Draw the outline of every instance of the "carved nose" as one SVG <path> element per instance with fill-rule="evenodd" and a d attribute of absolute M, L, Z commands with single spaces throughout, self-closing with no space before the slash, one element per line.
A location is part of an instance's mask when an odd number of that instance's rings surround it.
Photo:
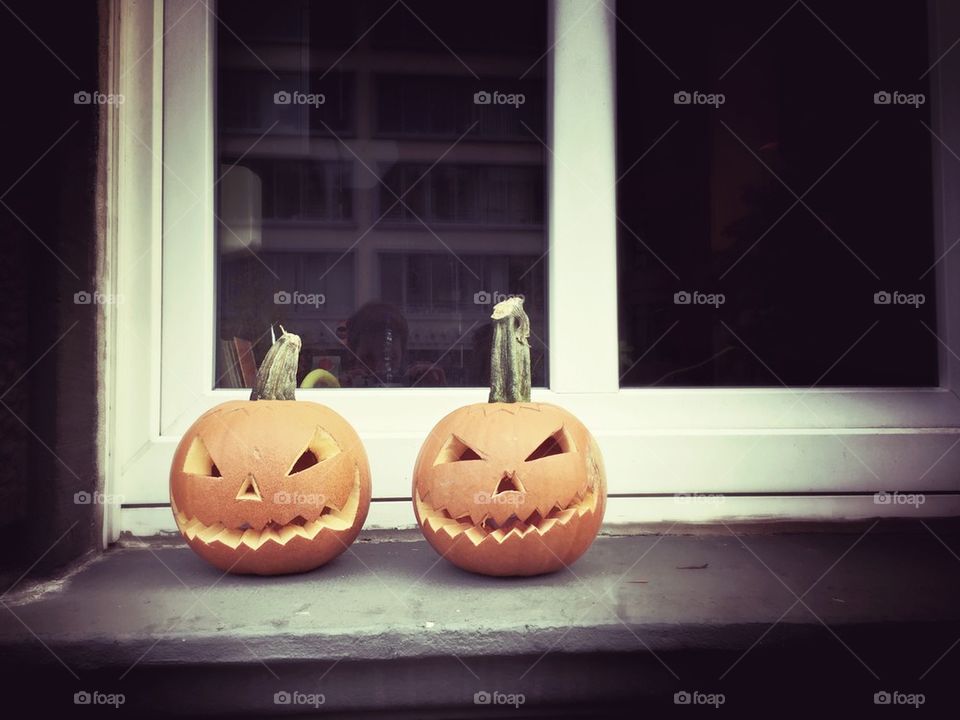
<path fill-rule="evenodd" d="M 262 496 L 253 473 L 248 473 L 237 494 L 236 500 L 241 501 L 262 501 Z"/>
<path fill-rule="evenodd" d="M 514 491 L 517 492 L 525 492 L 522 483 L 516 478 L 515 471 L 510 471 L 503 474 L 494 493 L 496 495 L 506 492 Z"/>

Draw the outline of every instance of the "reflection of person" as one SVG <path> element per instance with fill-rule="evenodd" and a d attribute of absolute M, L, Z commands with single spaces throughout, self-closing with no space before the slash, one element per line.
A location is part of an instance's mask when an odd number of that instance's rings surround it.
<path fill-rule="evenodd" d="M 395 386 L 442 386 L 446 384 L 445 375 L 442 369 L 426 363 L 415 363 L 405 366 L 409 333 L 408 324 L 402 313 L 393 305 L 381 302 L 370 302 L 358 309 L 346 322 L 346 344 L 350 352 L 348 356 L 348 367 L 341 377 L 341 384 L 346 387 Z"/>

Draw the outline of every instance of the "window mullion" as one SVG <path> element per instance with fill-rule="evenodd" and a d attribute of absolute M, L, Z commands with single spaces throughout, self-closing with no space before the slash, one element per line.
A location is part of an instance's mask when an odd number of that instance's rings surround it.
<path fill-rule="evenodd" d="M 618 366 L 616 255 L 616 215 L 615 68 L 614 64 L 615 18 L 600 2 L 585 10 L 578 0 L 558 0 L 551 5 L 548 96 L 551 100 L 548 117 L 549 196 L 549 333 L 550 387 L 557 392 L 615 392 L 619 389 Z"/>

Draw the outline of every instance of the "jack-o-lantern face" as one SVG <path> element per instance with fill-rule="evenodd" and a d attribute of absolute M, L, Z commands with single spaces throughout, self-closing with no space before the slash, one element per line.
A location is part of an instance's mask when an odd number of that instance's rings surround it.
<path fill-rule="evenodd" d="M 413 498 L 415 512 L 425 537 L 437 551 L 463 569 L 490 575 L 531 575 L 554 571 L 574 561 L 587 549 L 599 530 L 605 508 L 606 482 L 599 447 L 584 425 L 568 411 L 550 404 L 497 402 L 465 406 L 442 418 L 423 445 L 414 469 Z"/>
<path fill-rule="evenodd" d="M 235 573 L 274 574 L 304 571 L 318 567 L 342 552 L 356 537 L 365 520 L 372 495 L 368 460 L 358 435 L 342 417 L 328 408 L 312 402 L 280 400 L 229 401 L 210 410 L 198 419 L 184 435 L 176 451 L 170 474 L 171 503 L 178 527 L 194 551 L 220 569 Z"/>

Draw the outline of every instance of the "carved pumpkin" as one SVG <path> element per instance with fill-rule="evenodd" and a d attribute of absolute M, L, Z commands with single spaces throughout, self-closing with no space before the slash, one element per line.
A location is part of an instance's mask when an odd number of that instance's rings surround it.
<path fill-rule="evenodd" d="M 413 474 L 413 505 L 422 533 L 437 552 L 463 569 L 489 575 L 534 575 L 554 571 L 573 562 L 586 551 L 599 530 L 605 508 L 606 484 L 600 449 L 586 427 L 566 409 L 550 404 L 530 402 L 529 322 L 519 297 L 499 303 L 493 310 L 494 336 L 492 349 L 490 402 L 461 407 L 438 422 L 420 450 Z"/>
<path fill-rule="evenodd" d="M 358 434 L 339 414 L 320 404 L 294 400 L 293 391 L 301 339 L 285 331 L 270 349 L 260 369 L 250 401 L 226 401 L 203 414 L 184 434 L 173 457 L 170 478 L 171 506 L 179 529 L 192 549 L 211 564 L 227 572 L 267 575 L 305 571 L 318 567 L 343 552 L 356 537 L 365 520 L 371 497 L 370 468 Z"/>

